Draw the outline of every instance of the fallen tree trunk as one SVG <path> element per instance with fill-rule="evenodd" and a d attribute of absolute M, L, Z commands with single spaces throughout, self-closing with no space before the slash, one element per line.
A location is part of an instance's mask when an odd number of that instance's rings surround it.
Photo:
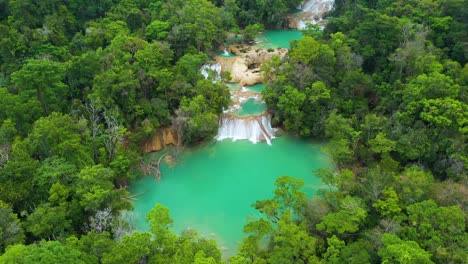
<path fill-rule="evenodd" d="M 166 153 L 162 155 L 161 155 L 158 161 L 149 161 L 148 163 L 144 162 L 143 161 L 140 165 L 140 168 L 144 176 L 153 175 L 159 181 L 161 178 L 162 174 L 160 170 L 160 165 L 163 158 L 167 155 L 169 155 L 170 154 Z"/>

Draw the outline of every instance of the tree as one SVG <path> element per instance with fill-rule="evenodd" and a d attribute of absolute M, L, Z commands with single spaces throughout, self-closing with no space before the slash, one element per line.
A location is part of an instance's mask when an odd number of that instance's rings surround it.
<path fill-rule="evenodd" d="M 76 194 L 82 207 L 88 212 L 94 212 L 110 207 L 117 211 L 123 209 L 128 209 L 131 205 L 126 201 L 121 198 L 128 193 L 122 189 L 115 190 L 113 182 L 115 175 L 112 170 L 101 165 L 95 165 L 95 166 L 83 168 L 78 175 L 78 180 Z"/>
<path fill-rule="evenodd" d="M 301 1 L 297 0 L 290 1 L 282 0 L 263 1 L 243 0 L 237 0 L 236 3 L 239 10 L 237 14 L 237 20 L 239 25 L 243 26 L 256 23 L 263 24 L 268 27 L 276 28 L 281 26 L 285 19 L 285 15 L 292 9 L 295 8 L 301 4 Z"/>
<path fill-rule="evenodd" d="M 206 52 L 210 51 L 221 45 L 224 41 L 225 38 L 224 31 L 223 11 L 219 8 L 213 5 L 212 2 L 205 0 L 195 0 L 197 1 L 184 2 L 180 2 L 184 4 L 178 7 L 178 15 L 172 16 L 169 20 L 171 24 L 172 28 L 168 36 L 168 40 L 175 51 L 176 57 L 181 57 L 185 53 L 192 53 L 188 51 Z"/>
<path fill-rule="evenodd" d="M 327 232 L 329 234 L 336 234 L 340 235 L 346 233 L 356 233 L 364 222 L 365 218 L 367 217 L 367 213 L 365 209 L 360 206 L 360 200 L 357 198 L 347 196 L 340 201 L 339 211 L 329 213 L 323 217 L 321 223 L 317 224 L 317 229 L 323 231 Z"/>
<path fill-rule="evenodd" d="M 31 251 L 34 246 L 30 245 L 31 246 L 27 246 L 23 244 L 15 244 L 17 245 L 12 245 L 7 248 L 4 254 L 0 255 L 0 261 L 1 263 L 12 264 L 22 264 L 26 263 L 24 259 Z"/>
<path fill-rule="evenodd" d="M 157 20 L 155 20 L 149 24 L 146 29 L 146 36 L 147 36 L 149 40 L 165 40 L 168 36 L 170 27 L 170 23 L 168 22 Z"/>
<path fill-rule="evenodd" d="M 331 138 L 329 145 L 327 147 L 327 151 L 335 158 L 337 162 L 342 163 L 346 163 L 354 160 L 354 149 L 356 148 L 358 140 L 362 132 L 358 130 L 356 130 L 352 127 L 353 123 L 352 119 L 347 119 L 340 115 L 335 112 L 332 112 L 326 121 L 325 128 L 325 135 Z"/>
<path fill-rule="evenodd" d="M 286 216 L 281 219 L 277 224 L 277 229 L 273 234 L 273 249 L 268 259 L 269 263 L 279 264 L 282 263 L 312 263 L 318 261 L 318 259 L 315 255 L 316 239 L 307 233 L 304 224 L 297 225 L 290 219 Z"/>
<path fill-rule="evenodd" d="M 244 41 L 249 42 L 253 41 L 264 29 L 263 25 L 259 24 L 252 24 L 246 26 L 243 32 L 243 37 Z"/>
<path fill-rule="evenodd" d="M 430 252 L 434 255 L 434 259 L 441 262 L 455 262 L 461 259 L 466 258 L 467 254 L 459 249 L 466 248 L 467 234 L 464 229 L 465 225 L 463 213 L 457 206 L 447 207 L 439 207 L 433 200 L 427 200 L 422 202 L 413 204 L 407 207 L 408 217 L 408 226 L 404 227 L 402 231 L 402 237 L 418 242 L 422 247 Z"/>
<path fill-rule="evenodd" d="M 2 99 L 2 104 L 0 104 L 0 119 L 3 120 L 10 119 L 14 123 L 19 135 L 25 136 L 30 130 L 32 125 L 38 118 L 42 116 L 42 108 L 40 103 L 35 97 L 31 97 L 24 93 L 18 94 L 20 95 L 10 93 L 6 88 L 0 88 L 0 95 Z"/>
<path fill-rule="evenodd" d="M 327 244 L 328 246 L 326 251 L 323 257 L 325 261 L 326 259 L 326 263 L 339 263 L 340 259 L 340 254 L 341 250 L 345 247 L 345 242 L 340 240 L 334 234 L 331 238 L 327 238 Z"/>
<path fill-rule="evenodd" d="M 95 76 L 100 73 L 101 69 L 100 60 L 101 60 L 102 52 L 89 51 L 78 56 L 76 56 L 69 60 L 65 65 L 65 77 L 66 83 L 69 87 L 68 95 L 70 99 L 74 99 L 85 100 L 90 92 L 94 82 L 93 81 Z"/>
<path fill-rule="evenodd" d="M 114 245 L 108 253 L 104 253 L 101 261 L 103 264 L 118 263 L 137 263 L 146 259 L 150 253 L 151 234 L 147 233 L 135 233 L 129 236 L 125 236 L 120 243 Z"/>
<path fill-rule="evenodd" d="M 397 194 L 393 188 L 389 187 L 383 191 L 383 199 L 380 199 L 375 202 L 372 206 L 384 217 L 392 217 L 399 216 L 402 210 L 399 204 L 399 199 Z"/>
<path fill-rule="evenodd" d="M 69 163 L 79 166 L 89 165 L 92 164 L 92 159 L 90 156 L 89 149 L 82 145 L 81 138 L 83 137 L 81 127 L 73 119 L 71 116 L 54 112 L 49 116 L 41 118 L 34 123 L 33 129 L 28 138 L 35 150 L 40 160 L 44 160 L 49 157 L 56 156 L 62 157 Z"/>
<path fill-rule="evenodd" d="M 304 37 L 298 41 L 296 45 L 291 51 L 289 55 L 293 62 L 301 62 L 307 64 L 312 62 L 319 56 L 320 50 L 320 43 L 313 38 L 311 37 L 306 36 Z"/>
<path fill-rule="evenodd" d="M 12 211 L 11 207 L 6 204 L 0 200 L 0 251 L 2 254 L 9 245 L 20 244 L 24 242 L 24 232 L 22 228 L 21 224 L 16 214 Z"/>
<path fill-rule="evenodd" d="M 64 83 L 65 71 L 65 66 L 61 63 L 55 62 L 42 59 L 43 60 L 28 60 L 21 70 L 13 73 L 11 77 L 16 91 L 21 94 L 22 93 L 30 97 L 35 97 L 41 104 L 44 117 L 54 111 L 62 111 L 66 109 L 68 86 Z"/>
<path fill-rule="evenodd" d="M 287 85 L 284 89 L 284 93 L 279 97 L 278 108 L 282 113 L 284 117 L 284 124 L 286 129 L 299 132 L 304 135 L 306 135 L 309 133 L 303 127 L 302 121 L 304 116 L 302 109 L 303 105 L 306 101 L 306 95 L 295 88 Z"/>
<path fill-rule="evenodd" d="M 86 263 L 81 259 L 83 253 L 73 248 L 62 245 L 59 241 L 46 241 L 42 240 L 37 246 L 33 246 L 29 254 L 24 256 L 24 264 L 35 263 L 61 263 L 82 264 Z"/>
<path fill-rule="evenodd" d="M 153 208 L 148 212 L 146 220 L 150 225 L 150 231 L 155 237 L 155 242 L 163 248 L 167 246 L 169 250 L 173 247 L 173 243 L 177 237 L 168 229 L 173 225 L 173 220 L 169 214 L 169 209 L 157 203 L 154 208 Z"/>
<path fill-rule="evenodd" d="M 34 179 L 30 176 L 35 174 L 35 172 L 39 166 L 39 161 L 33 158 L 32 157 L 32 147 L 27 140 L 18 140 L 13 146 L 10 160 L 0 171 L 0 200 L 4 201 L 12 206 L 16 212 L 27 211 L 25 212 L 31 211 L 30 205 L 37 203 L 37 193 L 34 192 Z"/>
<path fill-rule="evenodd" d="M 61 206 L 52 206 L 48 203 L 44 203 L 37 207 L 32 214 L 28 216 L 26 226 L 26 230 L 32 233 L 35 237 L 43 239 L 57 239 L 60 237 L 65 235 L 65 233 L 69 231 L 71 227 L 71 222 L 68 218 L 66 208 Z"/>
<path fill-rule="evenodd" d="M 278 178 L 275 182 L 276 189 L 274 190 L 275 195 L 273 199 L 263 200 L 257 201 L 253 206 L 258 210 L 266 215 L 270 221 L 274 222 L 278 221 L 283 214 L 287 214 L 291 216 L 302 216 L 304 212 L 306 204 L 306 200 L 305 193 L 300 190 L 304 184 L 301 180 L 291 177 L 287 176 L 283 176 Z"/>
<path fill-rule="evenodd" d="M 102 258 L 103 254 L 110 252 L 117 242 L 113 240 L 108 232 L 105 232 L 98 234 L 92 230 L 85 235 L 81 236 L 79 239 L 75 236 L 71 236 L 66 239 L 66 246 L 77 249 L 88 254 L 90 259 L 86 263 L 97 263 Z"/>
<path fill-rule="evenodd" d="M 177 116 L 182 118 L 186 118 L 187 120 L 183 129 L 183 141 L 187 143 L 192 143 L 209 138 L 212 138 L 216 135 L 218 127 L 218 118 L 217 114 L 213 113 L 209 104 L 209 103 L 205 97 L 201 95 L 199 95 L 194 98 L 190 100 L 185 97 L 182 99 L 180 108 L 176 112 Z"/>
<path fill-rule="evenodd" d="M 316 247 L 316 239 L 308 235 L 303 217 L 305 213 L 306 201 L 305 195 L 300 189 L 303 185 L 303 181 L 287 176 L 282 176 L 276 180 L 275 197 L 272 199 L 257 201 L 253 206 L 259 211 L 264 214 L 266 218 L 260 218 L 256 220 L 252 220 L 244 227 L 244 231 L 250 235 L 244 240 L 240 247 L 240 256 L 250 259 L 255 263 L 262 263 L 268 259 L 268 263 L 283 263 L 287 262 L 302 263 L 308 263 L 318 261 L 315 255 Z M 261 243 L 267 239 L 271 245 L 268 250 L 262 249 Z M 244 261 L 241 259 L 236 259 L 236 261 Z"/>
<path fill-rule="evenodd" d="M 395 235 L 391 234 L 385 234 L 382 238 L 382 242 L 384 247 L 380 249 L 378 253 L 381 258 L 383 263 L 399 263 L 404 264 L 417 263 L 428 264 L 433 263 L 430 258 L 431 258 L 431 254 L 420 248 L 416 242 L 412 241 L 403 241 Z"/>
<path fill-rule="evenodd" d="M 431 173 L 422 170 L 416 166 L 411 166 L 405 170 L 399 175 L 395 177 L 395 189 L 402 203 L 408 205 L 416 202 L 420 202 L 424 200 L 428 197 L 431 188 L 434 183 L 434 179 Z"/>

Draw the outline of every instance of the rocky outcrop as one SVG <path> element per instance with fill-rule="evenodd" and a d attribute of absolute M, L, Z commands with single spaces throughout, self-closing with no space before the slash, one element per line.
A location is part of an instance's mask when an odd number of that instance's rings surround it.
<path fill-rule="evenodd" d="M 164 128 L 162 133 L 163 143 L 165 146 L 170 145 L 178 146 L 178 141 L 176 129 Z"/>
<path fill-rule="evenodd" d="M 252 85 L 263 82 L 263 77 L 259 69 L 262 64 L 270 60 L 276 54 L 281 57 L 285 56 L 288 50 L 283 48 L 271 49 L 256 48 L 255 46 L 241 45 L 233 45 L 228 48 L 228 50 L 236 55 L 236 57 L 222 57 L 220 56 L 216 57 L 216 61 L 221 64 L 222 72 L 226 71 L 231 73 L 231 78 L 230 82 L 235 82 L 239 83 L 240 87 L 248 85 Z"/>
<path fill-rule="evenodd" d="M 159 131 L 153 135 L 151 139 L 144 142 L 144 149 L 145 153 L 154 152 L 162 150 L 165 146 L 172 145 L 176 146 L 179 142 L 178 141 L 177 133 L 174 129 L 168 128 L 164 128 L 160 131 Z"/>

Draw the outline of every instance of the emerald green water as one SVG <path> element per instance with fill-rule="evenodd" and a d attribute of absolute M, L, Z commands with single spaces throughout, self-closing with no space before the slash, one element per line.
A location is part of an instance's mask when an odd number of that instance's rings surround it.
<path fill-rule="evenodd" d="M 239 89 L 239 83 L 231 82 L 229 83 L 225 83 L 228 87 L 228 88 L 232 90 L 236 90 Z"/>
<path fill-rule="evenodd" d="M 295 8 L 291 10 L 290 9 L 290 13 L 294 14 L 298 13 L 303 12 L 301 9 Z"/>
<path fill-rule="evenodd" d="M 222 52 L 217 52 L 216 55 L 218 56 L 230 58 L 230 57 L 234 57 L 237 56 L 233 53 L 228 53 L 226 54 L 225 52 L 221 51 Z"/>
<path fill-rule="evenodd" d="M 266 109 L 267 108 L 265 103 L 264 102 L 260 102 L 254 99 L 254 98 L 250 98 L 241 104 L 241 108 L 235 112 L 235 115 L 240 116 L 244 116 L 257 115 L 263 113 Z"/>
<path fill-rule="evenodd" d="M 272 146 L 263 142 L 255 144 L 245 141 L 239 141 L 233 142 L 229 140 L 207 143 L 197 147 L 184 150 L 178 157 L 177 165 L 172 169 L 164 163 L 161 168 L 163 175 L 160 183 L 152 177 L 142 178 L 133 183 L 130 190 L 133 195 L 142 193 L 134 203 L 134 225 L 140 230 L 148 230 L 148 225 L 145 221 L 146 213 L 158 203 L 170 208 L 170 215 L 174 220 L 174 231 L 179 232 L 188 228 L 193 228 L 197 230 L 203 235 L 217 240 L 220 247 L 225 257 L 233 255 L 237 250 L 237 243 L 244 237 L 243 228 L 249 216 L 260 216 L 251 206 L 256 200 L 273 198 L 274 182 L 277 177 L 287 175 L 302 179 L 305 183 L 304 190 L 310 198 L 321 186 L 321 182 L 312 172 L 318 168 L 332 166 L 327 156 L 321 152 L 322 144 L 297 139 L 287 136 L 283 136 L 273 140 Z"/>
<path fill-rule="evenodd" d="M 257 45 L 263 48 L 290 48 L 289 42 L 292 40 L 299 40 L 302 36 L 302 32 L 295 30 L 266 30 L 262 35 L 256 38 L 256 40 L 258 43 Z"/>
<path fill-rule="evenodd" d="M 259 83 L 251 86 L 246 86 L 247 89 L 251 91 L 261 93 L 264 89 L 264 85 L 263 83 Z"/>

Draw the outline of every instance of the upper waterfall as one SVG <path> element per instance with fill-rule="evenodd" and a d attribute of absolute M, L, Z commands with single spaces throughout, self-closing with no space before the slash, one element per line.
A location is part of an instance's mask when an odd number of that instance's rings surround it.
<path fill-rule="evenodd" d="M 305 29 L 308 23 L 321 25 L 323 28 L 324 24 L 324 20 L 323 19 L 326 14 L 333 9 L 334 4 L 334 0 L 306 0 L 302 5 L 297 8 L 303 12 L 295 14 L 290 17 L 290 27 L 300 29 Z"/>
<path fill-rule="evenodd" d="M 213 81 L 216 81 L 221 80 L 221 64 L 219 63 L 215 63 L 217 64 L 206 64 L 202 66 L 200 70 L 201 74 L 206 78 L 204 79 L 209 79 L 211 75 L 213 77 Z"/>

